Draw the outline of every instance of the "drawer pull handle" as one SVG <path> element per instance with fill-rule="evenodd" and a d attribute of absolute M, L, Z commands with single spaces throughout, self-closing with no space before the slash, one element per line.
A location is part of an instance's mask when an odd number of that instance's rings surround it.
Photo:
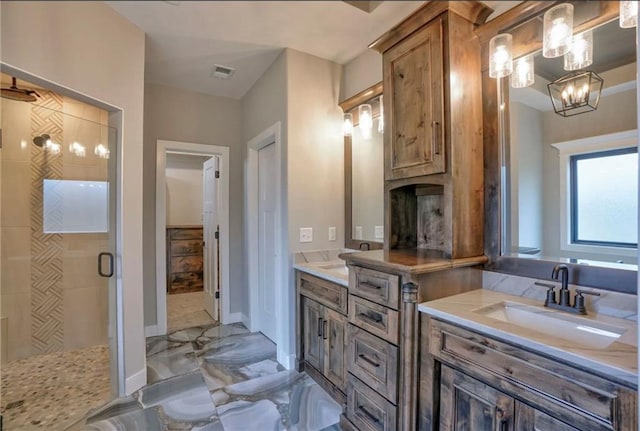
<path fill-rule="evenodd" d="M 328 336 L 327 333 L 327 325 L 328 321 L 326 320 L 324 320 L 323 323 L 322 332 L 322 336 L 324 340 L 326 340 Z"/>
<path fill-rule="evenodd" d="M 323 335 L 323 318 L 321 317 L 318 318 L 317 329 L 317 336 L 319 337 Z"/>
<path fill-rule="evenodd" d="M 366 409 L 364 407 L 360 406 L 358 409 L 359 413 L 360 412 L 366 417 L 375 423 L 380 423 L 380 420 L 374 415 Z"/>
<path fill-rule="evenodd" d="M 359 358 L 360 358 L 374 367 L 378 368 L 380 365 L 379 363 L 375 362 L 367 357 L 367 356 L 363 354 L 358 354 Z"/>
<path fill-rule="evenodd" d="M 432 148 L 433 152 L 436 156 L 440 154 L 439 135 L 438 131 L 440 124 L 438 121 L 432 121 Z"/>
<path fill-rule="evenodd" d="M 382 289 L 382 287 L 380 286 L 365 282 L 361 282 L 360 284 L 359 282 L 359 286 L 364 288 L 378 290 Z"/>
<path fill-rule="evenodd" d="M 380 323 L 384 320 L 383 319 L 379 314 L 358 313 L 360 314 L 357 315 L 366 320 L 371 321 L 375 323 Z"/>

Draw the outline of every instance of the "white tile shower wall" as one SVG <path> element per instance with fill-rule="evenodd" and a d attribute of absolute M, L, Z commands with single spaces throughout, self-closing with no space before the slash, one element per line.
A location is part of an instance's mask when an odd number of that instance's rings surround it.
<path fill-rule="evenodd" d="M 636 295 L 622 293 L 574 285 L 570 284 L 569 287 L 573 295 L 575 288 L 578 288 L 599 293 L 602 296 L 585 296 L 585 303 L 587 310 L 592 310 L 597 313 L 614 317 L 637 321 L 637 304 Z M 491 290 L 512 295 L 525 297 L 539 300 L 541 305 L 546 297 L 547 287 L 535 285 L 536 280 L 546 283 L 551 283 L 549 280 L 542 280 L 501 273 L 487 271 L 483 271 L 483 289 Z"/>

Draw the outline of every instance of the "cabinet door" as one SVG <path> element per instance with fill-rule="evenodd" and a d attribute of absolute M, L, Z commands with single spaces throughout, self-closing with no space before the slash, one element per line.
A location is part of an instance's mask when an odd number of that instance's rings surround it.
<path fill-rule="evenodd" d="M 556 431 L 580 431 L 580 429 L 567 424 L 548 415 L 532 407 L 518 401 L 516 404 L 516 430 Z"/>
<path fill-rule="evenodd" d="M 383 61 L 384 89 L 385 96 L 384 100 L 385 126 L 385 180 L 391 180 L 445 172 L 445 166 L 443 72 L 442 19 L 437 19 L 384 53 Z"/>
<path fill-rule="evenodd" d="M 323 306 L 312 300 L 305 298 L 303 302 L 303 352 L 305 360 L 319 371 L 322 372 L 323 339 L 322 337 L 323 321 Z"/>
<path fill-rule="evenodd" d="M 440 431 L 510 431 L 516 429 L 531 429 L 529 428 L 514 428 L 513 420 L 514 412 L 514 399 L 489 386 L 443 364 L 441 373 Z"/>
<path fill-rule="evenodd" d="M 346 355 L 347 351 L 345 347 L 347 324 L 347 318 L 325 307 L 324 314 L 325 321 L 323 331 L 324 343 L 324 373 L 327 378 L 340 389 L 346 391 Z"/>

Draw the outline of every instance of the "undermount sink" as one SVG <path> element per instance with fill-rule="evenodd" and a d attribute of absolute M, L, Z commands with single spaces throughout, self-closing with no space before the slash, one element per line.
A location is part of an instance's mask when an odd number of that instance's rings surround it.
<path fill-rule="evenodd" d="M 333 272 L 348 276 L 348 268 L 345 263 L 330 263 L 332 264 L 320 265 L 317 267 Z"/>
<path fill-rule="evenodd" d="M 530 306 L 513 302 L 504 301 L 474 310 L 472 311 L 487 317 L 509 323 L 524 328 L 533 330 L 547 335 L 564 339 L 595 349 L 604 349 L 618 339 L 625 333 L 626 329 L 605 323 L 579 317 L 541 307 Z"/>

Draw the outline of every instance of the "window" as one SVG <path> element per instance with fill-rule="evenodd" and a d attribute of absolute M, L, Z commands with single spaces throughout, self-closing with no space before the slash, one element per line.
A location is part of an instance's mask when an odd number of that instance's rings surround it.
<path fill-rule="evenodd" d="M 597 246 L 637 248 L 638 198 L 638 158 L 637 147 L 624 148 L 571 155 L 569 159 L 570 226 L 571 243 Z"/>

